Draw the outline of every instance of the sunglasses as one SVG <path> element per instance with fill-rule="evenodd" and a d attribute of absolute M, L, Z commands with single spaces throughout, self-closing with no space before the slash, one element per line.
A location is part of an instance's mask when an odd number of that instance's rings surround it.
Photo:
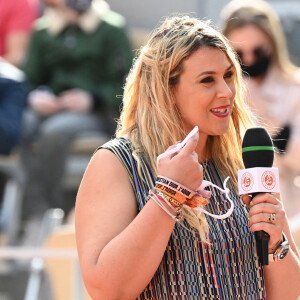
<path fill-rule="evenodd" d="M 250 50 L 246 50 L 252 53 L 256 59 L 258 59 L 264 57 L 268 55 L 270 51 L 267 50 L 265 46 L 258 46 Z M 237 54 L 240 58 L 242 61 L 243 59 L 244 51 L 240 49 L 235 49 L 235 50 Z"/>

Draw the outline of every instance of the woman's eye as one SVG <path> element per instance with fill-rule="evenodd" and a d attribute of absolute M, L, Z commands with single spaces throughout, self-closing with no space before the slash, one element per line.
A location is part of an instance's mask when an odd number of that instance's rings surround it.
<path fill-rule="evenodd" d="M 224 78 L 232 78 L 234 74 L 234 72 L 232 71 L 227 72 L 224 76 Z"/>
<path fill-rule="evenodd" d="M 210 83 L 214 81 L 214 78 L 210 76 L 208 77 L 206 77 L 199 82 L 203 83 Z"/>

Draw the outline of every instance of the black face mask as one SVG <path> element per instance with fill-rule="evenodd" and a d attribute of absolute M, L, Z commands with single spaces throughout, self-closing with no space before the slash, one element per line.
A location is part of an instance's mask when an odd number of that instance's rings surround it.
<path fill-rule="evenodd" d="M 237 52 L 237 53 L 240 57 L 242 64 L 241 62 L 241 67 L 244 74 L 253 78 L 266 74 L 267 71 L 270 65 L 271 59 L 270 55 L 268 55 L 262 47 L 257 47 L 253 52 L 255 56 L 256 60 L 255 61 L 252 65 L 244 65 L 243 62 L 242 52 L 238 51 Z"/>
<path fill-rule="evenodd" d="M 254 64 L 250 65 L 243 65 L 242 63 L 242 70 L 244 74 L 254 78 L 259 76 L 262 75 L 266 74 L 267 71 L 270 64 L 270 58 L 268 55 L 257 60 Z"/>
<path fill-rule="evenodd" d="M 91 4 L 92 0 L 67 0 L 66 2 L 66 6 L 67 6 L 79 13 L 83 13 L 88 10 Z"/>

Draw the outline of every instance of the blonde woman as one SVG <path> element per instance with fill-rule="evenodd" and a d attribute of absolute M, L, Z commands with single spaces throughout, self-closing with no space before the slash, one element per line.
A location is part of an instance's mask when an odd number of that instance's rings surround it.
<path fill-rule="evenodd" d="M 253 112 L 259 116 L 260 120 L 272 134 L 274 142 L 278 149 L 278 154 L 276 158 L 276 163 L 280 170 L 281 193 L 283 197 L 286 213 L 289 218 L 300 214 L 300 189 L 299 185 L 294 184 L 296 176 L 300 175 L 300 162 L 299 158 L 300 144 L 300 69 L 293 65 L 289 58 L 285 39 L 279 18 L 270 4 L 265 1 L 259 0 L 246 1 L 234 0 L 224 7 L 222 14 L 222 27 L 223 33 L 228 39 L 240 57 L 245 75 L 245 79 L 248 92 L 247 101 Z"/>
<path fill-rule="evenodd" d="M 299 262 L 281 203 L 272 195 L 263 194 L 257 197 L 249 212 L 247 207 L 236 193 L 237 169 L 242 168 L 241 151 L 241 139 L 245 129 L 252 125 L 243 102 L 241 82 L 241 70 L 233 52 L 221 34 L 197 19 L 183 16 L 169 18 L 153 33 L 148 42 L 141 50 L 127 79 L 123 101 L 123 109 L 116 138 L 101 147 L 94 155 L 86 171 L 79 190 L 76 206 L 76 230 L 78 250 L 83 277 L 92 299 L 233 299 L 238 295 L 242 298 L 265 299 L 266 295 L 272 299 L 282 299 L 282 293 L 295 298 L 300 291 L 296 284 L 300 279 Z M 263 229 L 270 234 L 270 248 L 278 249 L 284 231 L 292 247 L 283 260 L 263 268 L 258 262 L 252 231 Z M 228 197 L 217 189 L 209 189 L 212 193 L 208 204 L 200 197 L 194 194 L 204 179 L 221 187 L 226 176 L 230 176 L 230 193 Z M 162 182 L 173 183 L 166 185 L 184 187 L 193 194 L 184 197 L 175 189 L 164 189 Z M 196 125 L 199 129 L 180 150 L 177 146 Z M 268 223 L 268 216 L 272 213 L 276 215 L 276 223 Z M 205 210 L 205 214 L 197 210 L 198 203 Z M 243 199 L 249 204 L 249 196 Z"/>

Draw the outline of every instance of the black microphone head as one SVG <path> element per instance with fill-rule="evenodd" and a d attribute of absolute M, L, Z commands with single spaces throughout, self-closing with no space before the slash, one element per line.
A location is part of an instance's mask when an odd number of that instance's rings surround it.
<path fill-rule="evenodd" d="M 274 159 L 274 149 L 272 140 L 266 129 L 262 127 L 255 127 L 247 129 L 247 130 L 243 139 L 242 146 L 242 156 L 245 168 L 262 167 L 272 167 Z"/>

